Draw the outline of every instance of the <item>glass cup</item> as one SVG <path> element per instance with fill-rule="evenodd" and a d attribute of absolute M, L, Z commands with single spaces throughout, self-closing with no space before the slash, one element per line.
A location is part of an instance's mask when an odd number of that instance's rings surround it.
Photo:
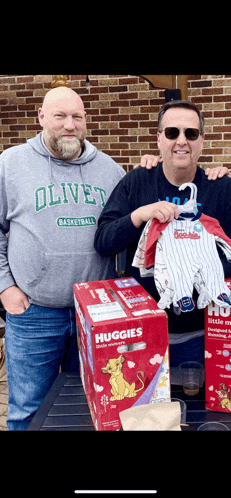
<path fill-rule="evenodd" d="M 196 395 L 199 391 L 199 389 L 201 381 L 201 377 L 203 369 L 203 365 L 201 363 L 194 361 L 187 361 L 189 362 L 180 363 L 179 368 L 181 375 L 183 390 L 185 394 L 191 396 Z"/>
<path fill-rule="evenodd" d="M 198 427 L 197 431 L 229 431 L 230 429 L 225 425 L 221 423 L 217 422 L 207 422 Z"/>
<path fill-rule="evenodd" d="M 170 398 L 172 399 L 168 399 L 167 402 L 178 402 L 180 403 L 181 415 L 181 424 L 185 424 L 186 422 L 186 404 L 183 400 L 175 398 Z"/>

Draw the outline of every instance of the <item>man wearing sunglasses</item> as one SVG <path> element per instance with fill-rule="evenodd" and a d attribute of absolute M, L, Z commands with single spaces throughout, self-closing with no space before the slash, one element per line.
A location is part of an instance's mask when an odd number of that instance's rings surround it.
<path fill-rule="evenodd" d="M 186 203 L 190 195 L 190 188 L 179 191 L 179 186 L 187 182 L 193 182 L 197 187 L 197 203 L 199 211 L 209 216 L 216 218 L 227 235 L 231 238 L 231 180 L 226 176 L 210 182 L 204 171 L 196 165 L 202 151 L 204 139 L 204 118 L 193 102 L 183 101 L 173 101 L 165 104 L 161 109 L 158 119 L 158 145 L 162 158 L 158 165 L 150 170 L 143 168 L 134 169 L 122 179 L 112 193 L 99 219 L 95 240 L 95 247 L 101 256 L 112 256 L 126 249 L 126 276 L 134 276 L 158 302 L 159 296 L 152 277 L 141 278 L 138 269 L 131 266 L 139 239 L 146 222 L 151 218 L 157 218 L 161 223 L 168 222 L 179 217 L 178 206 Z M 167 311 L 168 315 L 170 346 L 170 358 L 171 366 L 175 367 L 185 360 L 196 360 L 203 363 L 204 357 L 204 310 L 195 309 L 189 313 L 174 314 L 172 306 Z M 224 269 L 225 277 L 231 276 L 231 264 L 227 262 L 223 254 L 219 253 Z M 194 289 L 193 299 L 197 301 L 197 294 Z"/>

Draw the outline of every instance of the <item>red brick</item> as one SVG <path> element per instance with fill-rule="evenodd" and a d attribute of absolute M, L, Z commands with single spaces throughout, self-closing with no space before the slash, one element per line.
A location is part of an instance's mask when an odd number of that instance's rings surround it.
<path fill-rule="evenodd" d="M 155 136 L 156 137 L 149 135 L 145 136 L 141 135 L 139 136 L 138 137 L 138 141 L 141 142 L 156 142 L 157 144 L 157 137 Z"/>
<path fill-rule="evenodd" d="M 151 127 L 155 127 L 153 126 L 157 125 L 157 122 L 151 121 L 140 121 L 139 126 L 140 127 L 146 128 Z"/>
<path fill-rule="evenodd" d="M 213 129 L 214 132 L 231 132 L 231 126 L 214 126 Z"/>
<path fill-rule="evenodd" d="M 127 142 L 131 143 L 133 142 L 137 142 L 137 136 L 119 136 L 119 142 Z"/>
<path fill-rule="evenodd" d="M 130 102 L 130 106 L 143 106 L 148 105 L 149 102 L 148 99 L 138 99 L 134 100 L 131 100 Z M 150 112 L 152 111 L 147 111 Z"/>
<path fill-rule="evenodd" d="M 223 152 L 222 148 L 211 148 L 207 149 L 203 149 L 202 154 L 207 156 L 212 155 L 210 154 L 217 155 L 222 154 Z"/>
<path fill-rule="evenodd" d="M 29 131 L 34 130 L 41 131 L 40 125 L 38 124 L 34 124 L 36 125 L 27 125 L 27 129 L 28 131 L 31 130 Z"/>
<path fill-rule="evenodd" d="M 199 163 L 202 162 L 212 162 L 213 159 L 212 156 L 200 156 L 198 161 Z"/>
<path fill-rule="evenodd" d="M 18 83 L 31 82 L 34 80 L 33 76 L 19 76 L 16 78 Z"/>
<path fill-rule="evenodd" d="M 133 120 L 137 120 L 141 121 L 142 119 L 144 120 L 148 120 L 149 118 L 149 114 L 145 114 L 142 113 L 138 114 L 132 114 L 132 118 Z"/>
<path fill-rule="evenodd" d="M 127 162 L 127 164 L 129 160 L 128 158 L 120 157 L 115 157 L 115 162 L 119 163 L 123 163 Z"/>
<path fill-rule="evenodd" d="M 201 76 L 199 75 L 188 75 L 188 80 L 200 80 L 201 78 Z"/>
<path fill-rule="evenodd" d="M 22 90 L 26 88 L 26 85 L 20 84 L 14 84 L 10 86 L 11 90 Z"/>
<path fill-rule="evenodd" d="M 213 100 L 214 98 L 214 102 L 230 102 L 231 100 L 231 95 L 222 95 L 218 96 L 214 95 Z"/>
<path fill-rule="evenodd" d="M 2 110 L 7 111 L 15 111 L 13 110 L 17 111 L 17 104 L 16 106 L 14 105 L 6 105 L 8 106 L 4 106 Z"/>
<path fill-rule="evenodd" d="M 111 107 L 130 107 L 130 103 L 129 100 L 123 100 L 125 101 L 118 100 L 113 101 L 111 103 Z"/>
<path fill-rule="evenodd" d="M 217 133 L 206 133 L 206 140 L 222 140 L 222 134 L 220 133 L 221 134 Z"/>
<path fill-rule="evenodd" d="M 126 143 L 118 143 L 120 144 L 116 143 L 116 144 L 111 143 L 110 146 L 111 149 L 128 149 L 129 145 Z"/>
<path fill-rule="evenodd" d="M 138 93 L 132 92 L 125 92 L 127 93 L 123 93 L 119 94 L 120 99 L 134 99 L 138 98 Z"/>
<path fill-rule="evenodd" d="M 109 119 L 109 116 L 92 116 L 92 122 L 96 121 L 98 122 L 109 121 L 110 117 Z"/>
<path fill-rule="evenodd" d="M 221 110 L 223 111 L 214 111 L 214 117 L 219 117 L 217 118 L 226 117 L 231 117 L 231 111 L 225 111 Z"/>
<path fill-rule="evenodd" d="M 110 129 L 110 135 L 124 135 L 128 134 L 128 129 L 123 129 L 119 128 L 121 129 Z"/>
<path fill-rule="evenodd" d="M 203 80 L 201 81 L 195 81 L 191 83 L 191 87 L 193 88 L 198 87 L 210 87 L 212 86 L 212 82 L 211 81 Z"/>
<path fill-rule="evenodd" d="M 17 123 L 17 119 L 12 119 L 12 118 L 10 119 L 2 119 L 2 124 L 5 125 L 9 124 L 13 124 Z M 1 117 L 1 113 L 0 115 Z"/>
<path fill-rule="evenodd" d="M 98 86 L 100 87 L 96 86 L 98 87 L 92 87 L 91 90 L 91 94 L 104 93 L 108 93 L 108 87 L 102 87 Z"/>
<path fill-rule="evenodd" d="M 202 95 L 210 95 L 223 94 L 223 88 L 221 87 L 216 87 L 218 88 L 213 87 L 211 88 L 203 88 L 202 91 Z"/>
<path fill-rule="evenodd" d="M 112 150 L 108 149 L 106 153 L 111 156 L 120 156 L 120 150 Z"/>
<path fill-rule="evenodd" d="M 137 84 L 138 82 L 138 78 L 130 77 L 124 77 L 119 79 L 119 84 Z"/>
<path fill-rule="evenodd" d="M 107 130 L 101 130 L 97 129 L 99 130 L 92 130 L 91 133 L 92 136 L 96 135 L 99 136 L 105 135 L 109 135 L 109 131 Z"/>
<path fill-rule="evenodd" d="M 99 109 L 89 109 L 88 108 L 87 113 L 88 116 L 93 115 L 99 115 Z"/>
<path fill-rule="evenodd" d="M 129 114 L 120 114 L 119 116 L 117 115 L 114 116 L 113 114 L 111 117 L 111 121 L 116 121 L 120 122 L 124 121 L 129 120 L 129 116 L 130 118 Z"/>
<path fill-rule="evenodd" d="M 86 82 L 86 75 L 70 75 L 70 79 L 73 80 L 79 80 L 84 79 Z"/>
<path fill-rule="evenodd" d="M 127 86 L 123 85 L 119 85 L 117 86 L 110 86 L 109 88 L 109 92 L 117 92 L 115 93 L 122 92 L 126 92 L 127 90 Z"/>
<path fill-rule="evenodd" d="M 22 130 L 26 130 L 26 126 L 24 125 L 20 125 L 16 124 L 18 125 L 11 125 L 10 128 L 11 131 L 17 131 L 15 130 L 19 131 Z"/>
<path fill-rule="evenodd" d="M 138 122 L 127 121 L 125 122 L 121 122 L 120 125 L 121 128 L 138 128 Z"/>
<path fill-rule="evenodd" d="M 88 130 L 95 129 L 99 129 L 99 123 L 88 123 L 87 126 Z"/>
<path fill-rule="evenodd" d="M 10 118 L 14 118 L 17 117 L 15 118 L 25 117 L 26 113 L 25 115 L 25 112 L 13 111 L 14 112 L 9 112 L 8 114 Z"/>
<path fill-rule="evenodd" d="M 15 131 L 10 130 L 12 131 L 8 132 L 3 132 L 3 137 L 18 137 L 19 133 Z"/>
<path fill-rule="evenodd" d="M 26 104 L 34 104 L 39 103 L 40 105 L 43 101 L 43 97 L 33 97 L 29 98 L 26 98 Z"/>
<path fill-rule="evenodd" d="M 33 91 L 25 90 L 20 91 L 16 92 L 16 96 L 19 97 L 26 97 L 33 96 Z"/>
<path fill-rule="evenodd" d="M 24 104 L 20 105 L 19 103 L 18 108 L 20 110 L 26 110 L 24 111 L 34 110 L 34 105 Z"/>
<path fill-rule="evenodd" d="M 119 113 L 119 109 L 115 109 L 107 108 L 103 109 L 102 107 L 101 111 L 100 111 L 102 115 L 109 114 L 116 114 L 118 115 Z M 116 117 L 118 120 L 118 116 L 116 116 Z"/>
<path fill-rule="evenodd" d="M 196 96 L 191 98 L 191 101 L 197 105 L 203 103 L 208 103 L 212 102 L 213 97 L 211 96 Z"/>
<path fill-rule="evenodd" d="M 11 144 L 15 144 L 26 143 L 27 139 L 26 141 L 26 138 L 11 138 L 10 141 Z"/>
<path fill-rule="evenodd" d="M 43 87 L 43 83 L 26 83 L 26 88 L 29 89 L 33 89 L 31 90 L 38 89 L 44 88 Z"/>

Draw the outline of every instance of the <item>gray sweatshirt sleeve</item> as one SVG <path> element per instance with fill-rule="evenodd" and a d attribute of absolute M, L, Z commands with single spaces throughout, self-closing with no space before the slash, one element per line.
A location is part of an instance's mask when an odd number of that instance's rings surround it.
<path fill-rule="evenodd" d="M 8 212 L 7 203 L 7 198 L 5 181 L 4 174 L 4 170 L 2 161 L 0 159 L 0 293 L 12 285 L 16 285 L 13 277 L 10 270 L 7 254 L 8 240 L 7 234 L 10 228 L 10 223 L 7 219 L 7 210 Z"/>

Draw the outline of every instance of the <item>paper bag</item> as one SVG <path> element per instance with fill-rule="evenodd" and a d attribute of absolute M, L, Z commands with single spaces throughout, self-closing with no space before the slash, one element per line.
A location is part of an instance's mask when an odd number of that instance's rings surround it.
<path fill-rule="evenodd" d="M 156 403 L 143 405 L 127 409 L 123 411 L 119 414 L 122 424 L 124 430 L 137 431 L 145 430 L 160 431 L 181 431 L 180 423 L 181 421 L 181 410 L 179 402 L 158 402 Z"/>

